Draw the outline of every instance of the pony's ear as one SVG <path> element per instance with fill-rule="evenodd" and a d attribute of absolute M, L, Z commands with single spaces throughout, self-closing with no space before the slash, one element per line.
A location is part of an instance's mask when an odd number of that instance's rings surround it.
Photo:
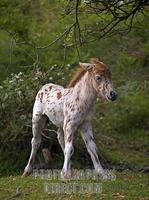
<path fill-rule="evenodd" d="M 79 65 L 84 69 L 87 71 L 91 70 L 93 68 L 94 64 L 87 63 L 83 63 L 79 62 Z"/>

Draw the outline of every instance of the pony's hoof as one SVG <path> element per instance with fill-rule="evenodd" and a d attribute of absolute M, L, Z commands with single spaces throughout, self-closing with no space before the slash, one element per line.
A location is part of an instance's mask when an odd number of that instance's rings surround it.
<path fill-rule="evenodd" d="M 22 177 L 26 177 L 30 175 L 30 173 L 25 171 L 24 171 L 22 175 Z"/>
<path fill-rule="evenodd" d="M 102 180 L 109 180 L 109 177 L 107 173 L 104 173 L 100 175 Z"/>
<path fill-rule="evenodd" d="M 106 170 L 101 170 L 101 169 L 97 171 L 97 173 L 98 177 L 102 179 L 103 180 L 108 180 L 109 179 L 109 175 Z"/>
<path fill-rule="evenodd" d="M 115 180 L 115 175 L 111 172 L 107 170 L 102 174 L 99 176 L 104 180 Z"/>
<path fill-rule="evenodd" d="M 72 172 L 73 171 L 69 170 L 66 172 L 65 173 L 62 169 L 61 174 L 61 179 L 64 181 L 68 180 L 67 181 L 71 179 L 72 177 Z"/>

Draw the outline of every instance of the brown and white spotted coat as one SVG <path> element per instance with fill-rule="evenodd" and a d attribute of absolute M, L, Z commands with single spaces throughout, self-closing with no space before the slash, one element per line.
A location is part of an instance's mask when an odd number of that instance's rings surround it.
<path fill-rule="evenodd" d="M 57 136 L 59 142 L 64 153 L 64 161 L 63 168 L 61 174 L 62 178 L 69 178 L 70 160 L 71 156 L 73 153 L 73 136 L 78 128 L 85 143 L 94 165 L 95 171 L 100 175 L 105 176 L 104 171 L 100 163 L 96 150 L 96 146 L 94 142 L 92 128 L 91 123 L 91 119 L 93 108 L 97 95 L 105 97 L 109 101 L 114 101 L 117 95 L 112 86 L 111 79 L 111 75 L 109 70 L 106 65 L 101 62 L 96 58 L 93 59 L 91 59 L 90 63 L 79 63 L 81 68 L 69 84 L 67 88 L 54 84 L 50 83 L 43 86 L 38 93 L 34 104 L 32 122 L 32 129 L 33 133 L 31 154 L 27 165 L 24 170 L 23 177 L 31 173 L 36 153 L 40 145 L 41 141 L 41 132 L 45 124 L 45 120 L 44 116 L 46 115 L 52 123 L 58 127 Z"/>

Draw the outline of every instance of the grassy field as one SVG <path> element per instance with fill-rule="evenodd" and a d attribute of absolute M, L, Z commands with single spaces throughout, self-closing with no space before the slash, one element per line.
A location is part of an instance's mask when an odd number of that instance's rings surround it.
<path fill-rule="evenodd" d="M 149 181 L 148 176 L 147 174 L 136 173 L 128 172 L 123 172 L 122 173 L 116 172 L 116 180 L 94 180 L 78 181 L 76 182 L 75 180 L 67 182 L 63 182 L 59 180 L 48 180 L 40 178 L 39 177 L 35 179 L 35 178 L 31 176 L 26 178 L 22 178 L 20 175 L 16 176 L 14 176 L 4 177 L 0 179 L 0 200 L 16 199 L 21 200 L 32 200 L 37 199 L 35 200 L 42 199 L 42 200 L 49 199 L 57 199 L 55 200 L 61 199 L 65 200 L 72 199 L 76 199 L 80 200 L 85 199 L 92 199 L 117 200 L 126 199 L 133 200 L 137 199 L 138 200 L 148 200 L 149 198 L 148 186 Z M 77 183 L 77 185 L 83 183 L 94 183 L 92 182 L 100 183 L 102 184 L 102 188 L 101 193 L 87 193 L 81 194 L 77 193 L 73 194 L 53 194 L 49 192 L 44 192 L 44 184 L 46 183 L 50 184 L 51 183 L 62 183 L 66 184 L 71 183 Z"/>

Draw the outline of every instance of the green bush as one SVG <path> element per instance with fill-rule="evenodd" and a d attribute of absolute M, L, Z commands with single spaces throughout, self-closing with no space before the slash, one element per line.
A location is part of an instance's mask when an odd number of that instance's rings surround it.
<path fill-rule="evenodd" d="M 139 82 L 127 82 L 126 84 L 118 88 L 118 92 L 119 96 L 117 102 L 113 103 L 113 105 L 107 105 L 106 111 L 105 112 L 104 123 L 108 124 L 108 127 L 112 130 L 110 131 L 115 131 L 120 134 L 129 133 L 133 129 L 142 129 L 147 126 L 147 119 L 149 111 L 149 104 L 148 100 L 149 96 L 147 92 L 147 88 L 143 88 L 142 86 L 139 86 Z"/>

